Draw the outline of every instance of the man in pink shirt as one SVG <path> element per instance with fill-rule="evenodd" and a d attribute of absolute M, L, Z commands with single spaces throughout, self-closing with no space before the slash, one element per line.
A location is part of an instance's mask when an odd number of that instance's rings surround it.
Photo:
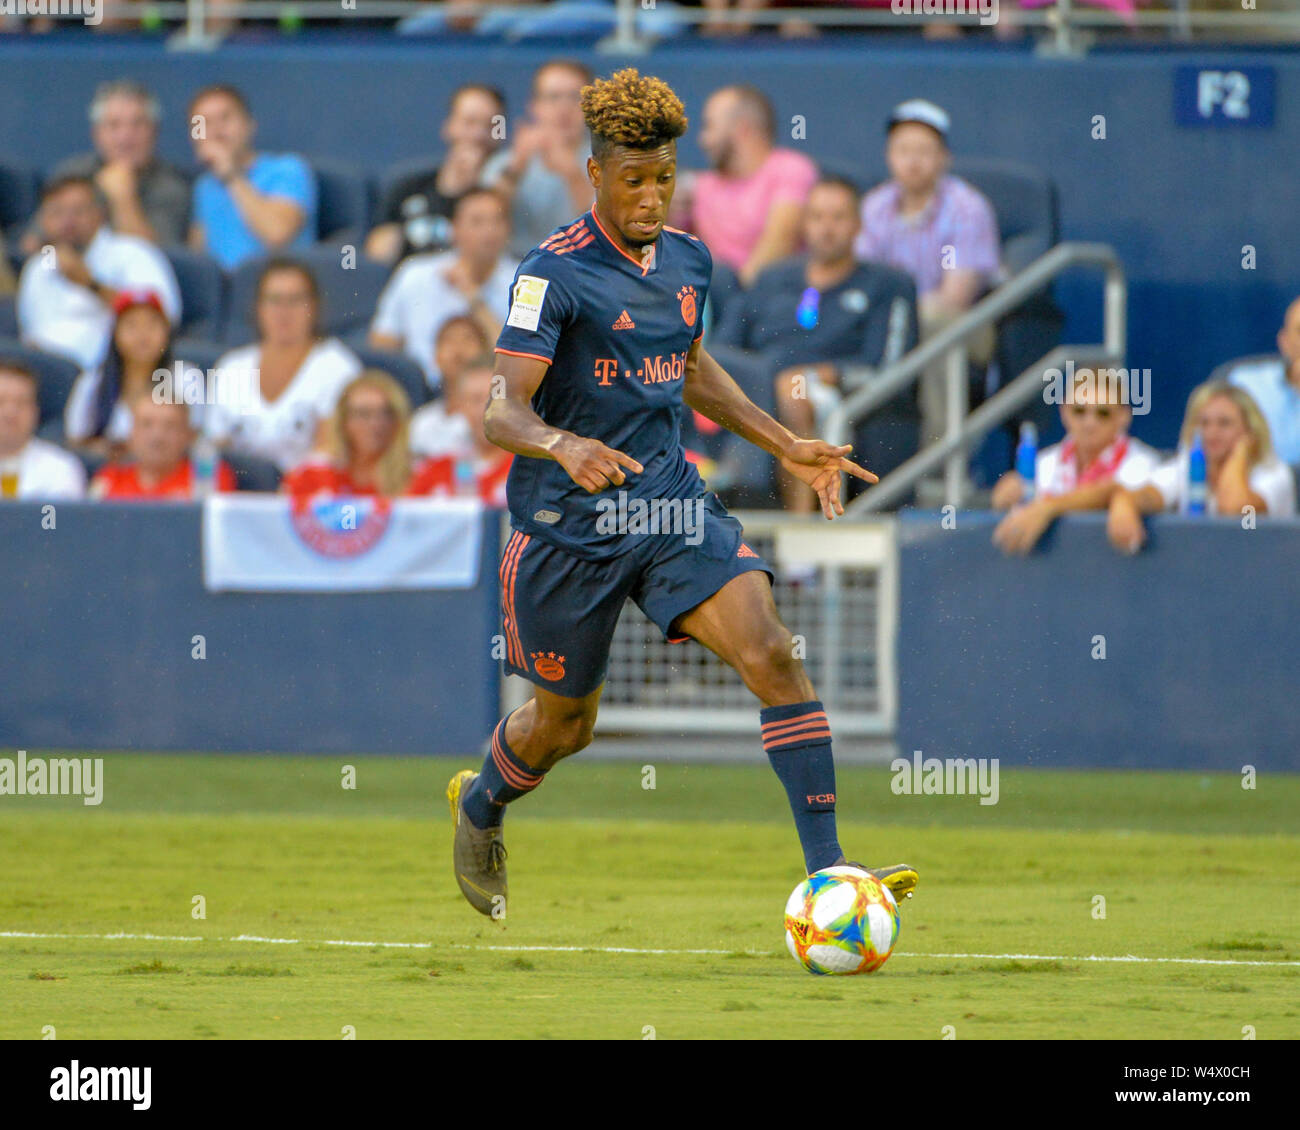
<path fill-rule="evenodd" d="M 706 101 L 700 144 L 712 162 L 713 170 L 696 174 L 685 186 L 686 203 L 676 220 L 708 246 L 715 257 L 736 271 L 742 285 L 749 286 L 765 267 L 798 251 L 802 208 L 818 174 L 815 164 L 803 154 L 774 146 L 775 118 L 768 98 L 753 87 L 739 85 L 720 88 Z"/>

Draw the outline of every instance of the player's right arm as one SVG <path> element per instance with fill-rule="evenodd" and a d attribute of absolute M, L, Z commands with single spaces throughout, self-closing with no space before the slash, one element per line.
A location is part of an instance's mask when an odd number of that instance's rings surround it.
<path fill-rule="evenodd" d="M 555 460 L 577 484 L 591 494 L 626 482 L 625 469 L 639 474 L 644 469 L 635 459 L 599 441 L 548 425 L 533 409 L 532 400 L 550 366 L 542 359 L 498 352 L 494 387 L 484 415 L 485 435 L 497 446 L 521 456 Z"/>

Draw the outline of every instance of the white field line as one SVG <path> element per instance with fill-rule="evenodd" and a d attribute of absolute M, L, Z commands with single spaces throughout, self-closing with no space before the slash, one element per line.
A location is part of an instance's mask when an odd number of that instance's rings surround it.
<path fill-rule="evenodd" d="M 702 949 L 676 949 L 586 946 L 510 945 L 487 944 L 375 941 L 327 939 L 276 938 L 251 935 L 212 937 L 129 933 L 89 934 L 0 931 L 0 938 L 50 940 L 140 941 L 234 943 L 280 945 L 317 945 L 358 948 L 387 948 L 425 950 L 442 949 L 462 949 L 478 951 L 560 953 L 598 953 L 636 955 L 772 956 L 782 951 Z M 1003 960 L 1195 965 L 1297 967 L 1300 961 L 1280 961 L 1095 955 L 1077 956 L 1013 953 L 1007 954 L 970 953 L 907 953 L 899 951 L 891 956 L 901 958 L 923 958 L 953 960 Z"/>

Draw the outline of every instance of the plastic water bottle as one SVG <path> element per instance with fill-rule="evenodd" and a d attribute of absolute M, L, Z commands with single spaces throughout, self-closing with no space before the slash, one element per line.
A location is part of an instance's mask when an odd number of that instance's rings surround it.
<path fill-rule="evenodd" d="M 796 320 L 800 328 L 807 330 L 815 329 L 819 325 L 820 293 L 816 288 L 808 287 L 803 292 L 796 313 Z"/>
<path fill-rule="evenodd" d="M 1031 421 L 1023 421 L 1020 427 L 1020 435 L 1015 456 L 1016 470 L 1024 485 L 1023 501 L 1031 501 L 1035 497 L 1036 487 L 1036 461 L 1038 449 L 1038 440 L 1036 427 Z"/>
<path fill-rule="evenodd" d="M 212 440 L 205 435 L 200 435 L 194 445 L 192 455 L 192 493 L 194 498 L 200 500 L 205 499 L 216 492 L 217 449 Z"/>
<path fill-rule="evenodd" d="M 477 497 L 477 476 L 474 461 L 468 458 L 461 457 L 456 459 L 454 475 L 455 479 L 455 496 L 464 498 Z"/>
<path fill-rule="evenodd" d="M 1207 511 L 1207 499 L 1208 495 L 1206 459 L 1203 447 L 1201 434 L 1198 429 L 1194 435 L 1188 458 L 1187 508 L 1186 513 L 1191 516 L 1204 516 Z"/>

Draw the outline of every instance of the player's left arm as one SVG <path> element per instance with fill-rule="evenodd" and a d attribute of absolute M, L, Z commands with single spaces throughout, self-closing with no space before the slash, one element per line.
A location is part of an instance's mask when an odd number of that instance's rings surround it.
<path fill-rule="evenodd" d="M 811 486 L 818 495 L 825 515 L 829 519 L 844 512 L 840 497 L 841 473 L 851 474 L 869 483 L 878 482 L 877 476 L 846 457 L 852 450 L 851 445 L 835 446 L 818 439 L 802 439 L 752 402 L 734 380 L 703 347 L 701 338 L 693 344 L 687 358 L 684 382 L 684 401 L 690 408 L 776 457 L 788 472 Z"/>

